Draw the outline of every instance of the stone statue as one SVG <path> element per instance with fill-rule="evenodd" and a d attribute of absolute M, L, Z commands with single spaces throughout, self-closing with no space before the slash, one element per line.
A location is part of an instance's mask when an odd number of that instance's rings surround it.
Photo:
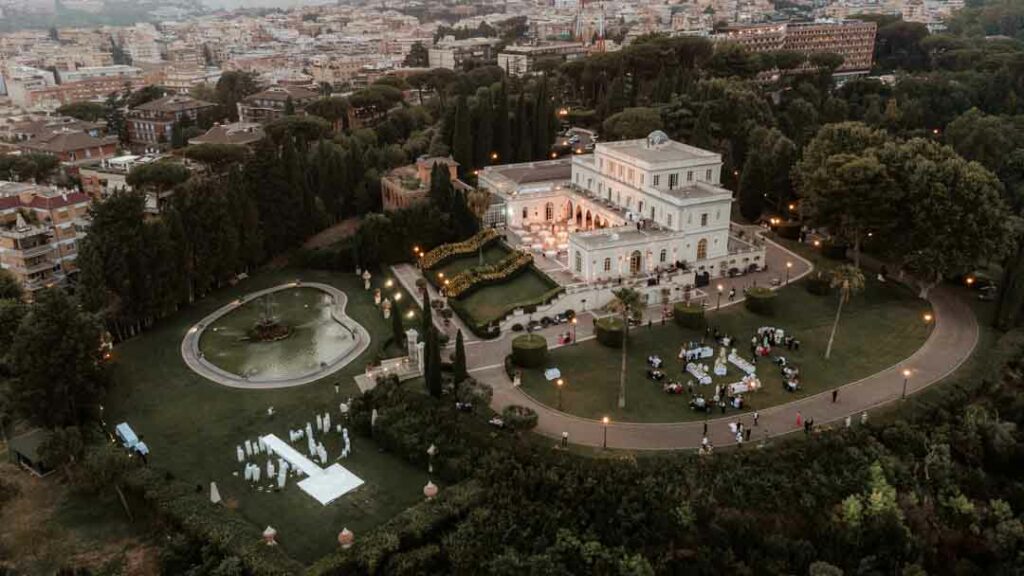
<path fill-rule="evenodd" d="M 370 283 L 372 276 L 368 269 L 362 272 L 362 278 L 364 282 L 364 290 L 369 290 L 371 285 Z"/>

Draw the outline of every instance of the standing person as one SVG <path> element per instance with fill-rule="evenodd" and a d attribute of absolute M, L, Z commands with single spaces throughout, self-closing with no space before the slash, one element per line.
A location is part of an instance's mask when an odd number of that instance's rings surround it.
<path fill-rule="evenodd" d="M 796 426 L 799 428 L 803 426 L 803 421 L 801 413 L 797 410 L 796 417 Z"/>
<path fill-rule="evenodd" d="M 706 421 L 705 419 L 703 426 L 703 436 L 706 438 L 708 427 L 707 419 Z"/>
<path fill-rule="evenodd" d="M 865 410 L 861 415 L 860 420 L 861 425 L 866 425 L 866 424 L 868 420 L 868 414 Z"/>
<path fill-rule="evenodd" d="M 832 390 L 832 403 L 836 403 L 837 401 L 838 392 L 838 388 Z"/>
<path fill-rule="evenodd" d="M 728 300 L 732 301 L 734 300 L 736 295 L 736 291 L 735 287 L 731 287 L 733 288 L 730 288 Z"/>
<path fill-rule="evenodd" d="M 561 438 L 561 446 L 563 449 L 567 448 L 569 435 L 567 431 L 563 431 Z"/>
<path fill-rule="evenodd" d="M 751 438 L 752 431 L 750 428 L 746 428 L 744 432 L 746 441 L 749 442 Z"/>
<path fill-rule="evenodd" d="M 753 413 L 753 420 L 754 426 L 758 426 L 759 417 L 759 413 L 755 410 Z"/>

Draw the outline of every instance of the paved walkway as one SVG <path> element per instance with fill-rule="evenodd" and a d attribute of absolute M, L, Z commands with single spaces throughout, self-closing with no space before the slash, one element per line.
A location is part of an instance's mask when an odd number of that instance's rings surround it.
<path fill-rule="evenodd" d="M 181 344 L 181 355 L 187 366 L 200 375 L 216 383 L 234 388 L 255 389 L 271 389 L 298 386 L 319 380 L 341 369 L 365 351 L 371 342 L 371 337 L 362 325 L 345 315 L 347 296 L 344 292 L 330 285 L 312 282 L 312 283 L 292 283 L 280 285 L 248 294 L 219 308 L 191 327 L 186 333 Z M 218 319 L 246 303 L 267 294 L 298 287 L 316 288 L 333 297 L 334 303 L 331 312 L 331 317 L 348 331 L 353 340 L 353 345 L 338 356 L 311 372 L 293 377 L 284 378 L 262 379 L 258 377 L 246 378 L 221 369 L 204 358 L 199 348 L 199 343 L 204 330 Z"/>
<path fill-rule="evenodd" d="M 761 410 L 759 426 L 753 429 L 752 442 L 796 431 L 796 415 L 799 410 L 804 419 L 812 417 L 817 425 L 840 422 L 849 414 L 858 419 L 861 413 L 900 398 L 904 382 L 903 369 L 912 370 L 906 389 L 909 395 L 943 379 L 959 367 L 972 353 L 978 341 L 979 329 L 973 311 L 948 288 L 938 287 L 931 291 L 929 299 L 933 307 L 934 327 L 924 345 L 906 360 L 878 373 L 840 387 L 837 404 L 831 403 L 831 390 L 785 404 Z M 519 389 L 512 387 L 501 362 L 510 349 L 507 337 L 466 348 L 471 371 L 478 380 L 488 383 L 495 389 L 491 407 L 500 412 L 509 403 L 530 406 L 539 413 L 537 432 L 555 438 L 568 431 L 571 443 L 596 447 L 602 446 L 605 431 L 601 422 L 570 415 L 539 403 Z M 679 423 L 612 423 L 608 426 L 607 441 L 610 448 L 645 450 L 691 449 L 699 447 L 703 436 L 704 421 Z M 791 281 L 812 270 L 809 262 L 775 244 L 769 244 L 769 270 L 778 273 L 781 261 L 784 276 L 785 262 L 793 262 Z M 716 446 L 736 444 L 727 424 L 740 420 L 747 428 L 752 426 L 752 416 L 746 414 L 708 420 L 708 438 Z M 577 329 L 580 342 L 592 337 L 592 319 L 581 319 Z M 726 293 L 735 282 L 738 292 L 755 277 L 722 280 Z M 566 330 L 563 325 L 540 332 L 549 337 Z M 723 298 L 722 307 L 739 304 L 740 300 L 728 302 Z M 709 308 L 712 318 L 716 302 L 711 300 Z"/>

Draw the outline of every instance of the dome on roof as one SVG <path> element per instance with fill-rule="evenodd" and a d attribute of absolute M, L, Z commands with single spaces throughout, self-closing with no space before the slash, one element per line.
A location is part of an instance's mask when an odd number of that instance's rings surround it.
<path fill-rule="evenodd" d="M 666 144 L 670 142 L 670 138 L 663 131 L 659 130 L 655 130 L 650 133 L 647 137 L 647 147 L 653 147 L 660 146 Z"/>

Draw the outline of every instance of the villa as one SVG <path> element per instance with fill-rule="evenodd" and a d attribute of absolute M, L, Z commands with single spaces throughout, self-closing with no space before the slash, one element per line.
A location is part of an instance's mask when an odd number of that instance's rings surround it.
<path fill-rule="evenodd" d="M 576 282 L 590 284 L 625 278 L 654 277 L 660 280 L 664 274 L 674 283 L 689 286 L 706 286 L 713 278 L 733 276 L 763 269 L 765 258 L 765 246 L 739 238 L 730 229 L 732 192 L 719 186 L 722 164 L 721 155 L 670 140 L 663 132 L 653 131 L 647 138 L 597 144 L 594 153 L 559 160 L 487 167 L 479 175 L 480 186 L 494 194 L 496 204 L 504 210 L 506 227 L 519 239 L 520 246 L 560 263 Z"/>

